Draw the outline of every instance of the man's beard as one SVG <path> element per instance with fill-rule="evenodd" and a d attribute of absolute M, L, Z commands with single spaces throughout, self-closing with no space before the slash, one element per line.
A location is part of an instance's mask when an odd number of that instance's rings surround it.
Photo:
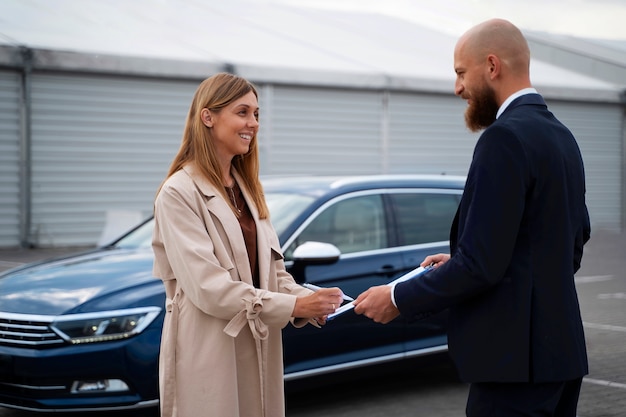
<path fill-rule="evenodd" d="M 484 85 L 481 89 L 476 91 L 476 93 L 472 95 L 470 104 L 465 113 L 465 119 L 467 127 L 473 132 L 479 131 L 491 125 L 496 119 L 497 112 L 499 108 L 495 95 L 495 91 L 491 87 Z"/>

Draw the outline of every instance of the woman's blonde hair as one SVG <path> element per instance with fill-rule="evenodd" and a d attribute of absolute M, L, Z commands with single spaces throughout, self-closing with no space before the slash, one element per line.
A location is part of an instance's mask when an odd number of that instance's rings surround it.
<path fill-rule="evenodd" d="M 237 216 L 237 211 L 227 195 L 222 182 L 223 174 L 218 160 L 211 129 L 205 126 L 201 119 L 201 112 L 203 108 L 219 113 L 223 108 L 252 91 L 258 99 L 257 91 L 253 84 L 241 77 L 226 73 L 218 73 L 204 80 L 197 89 L 192 101 L 187 117 L 180 148 L 178 152 L 170 166 L 166 179 L 190 163 L 194 165 L 207 180 L 221 192 L 225 200 L 231 204 L 233 211 Z M 235 156 L 232 161 L 232 165 L 242 178 L 245 186 L 249 191 L 261 218 L 268 218 L 269 212 L 264 197 L 262 186 L 259 179 L 259 155 L 257 134 L 251 140 L 249 150 L 246 154 Z"/>

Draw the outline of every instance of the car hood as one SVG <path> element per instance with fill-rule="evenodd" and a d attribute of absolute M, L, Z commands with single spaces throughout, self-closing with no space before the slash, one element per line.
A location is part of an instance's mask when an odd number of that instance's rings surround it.
<path fill-rule="evenodd" d="M 122 249 L 100 249 L 95 251 L 64 258 L 31 264 L 8 271 L 0 276 L 0 312 L 48 315 L 55 315 L 104 309 L 116 309 L 137 301 L 132 299 L 132 290 L 142 286 L 155 286 L 153 293 L 162 289 L 162 282 L 152 276 L 153 252 L 149 249 L 134 250 Z M 94 304 L 101 305 L 95 309 Z"/>

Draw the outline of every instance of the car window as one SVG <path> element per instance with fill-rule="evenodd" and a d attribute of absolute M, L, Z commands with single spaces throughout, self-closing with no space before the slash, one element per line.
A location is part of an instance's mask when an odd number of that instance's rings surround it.
<path fill-rule="evenodd" d="M 285 253 L 286 259 L 290 260 L 294 249 L 302 243 L 309 241 L 314 241 L 330 243 L 334 245 L 344 254 L 383 248 L 387 247 L 388 243 L 382 199 L 380 195 L 367 195 L 344 199 L 329 206 L 312 220 L 293 242 Z"/>
<path fill-rule="evenodd" d="M 390 195 L 396 220 L 399 246 L 444 241 L 449 240 L 450 228 L 460 200 L 460 194 L 432 193 L 399 193 Z"/>

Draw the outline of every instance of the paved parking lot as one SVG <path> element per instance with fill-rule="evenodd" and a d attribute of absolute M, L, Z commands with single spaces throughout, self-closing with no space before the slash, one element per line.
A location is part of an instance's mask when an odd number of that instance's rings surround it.
<path fill-rule="evenodd" d="M 617 235 L 605 232 L 596 232 L 587 246 L 585 252 L 581 269 L 577 275 L 577 286 L 586 335 L 590 372 L 584 380 L 577 414 L 581 417 L 611 417 L 626 416 L 626 234 Z"/>
<path fill-rule="evenodd" d="M 577 286 L 586 335 L 590 372 L 583 382 L 578 410 L 578 417 L 626 417 L 626 235 L 598 231 L 586 247 L 581 269 L 575 278 Z M 431 417 L 456 417 L 464 415 L 467 386 L 457 381 L 455 372 L 446 366 L 428 367 L 418 364 L 411 364 L 383 375 L 358 375 L 353 379 L 328 387 L 319 387 L 287 396 L 288 417 L 313 417 L 321 415 L 328 417 L 385 417 L 389 416 L 400 417 L 418 416 Z"/>
<path fill-rule="evenodd" d="M 463 416 L 467 386 L 457 380 L 454 370 L 444 361 L 417 361 L 400 367 L 390 365 L 371 370 L 333 376 L 331 385 L 327 382 L 295 387 L 287 393 L 287 416 L 292 417 L 311 417 L 315 416 L 334 417 L 401 417 L 408 416 L 443 417 Z M 576 280 L 585 328 L 591 373 L 584 380 L 578 410 L 578 417 L 626 417 L 626 235 L 600 231 L 595 232 L 585 251 L 582 267 L 577 275 Z M 19 264 L 64 253 L 69 249 L 19 250 L 0 250 L 0 271 Z M 0 417 L 34 417 L 40 414 L 0 408 Z M 138 413 L 104 413 L 97 416 L 106 417 L 138 416 Z"/>

